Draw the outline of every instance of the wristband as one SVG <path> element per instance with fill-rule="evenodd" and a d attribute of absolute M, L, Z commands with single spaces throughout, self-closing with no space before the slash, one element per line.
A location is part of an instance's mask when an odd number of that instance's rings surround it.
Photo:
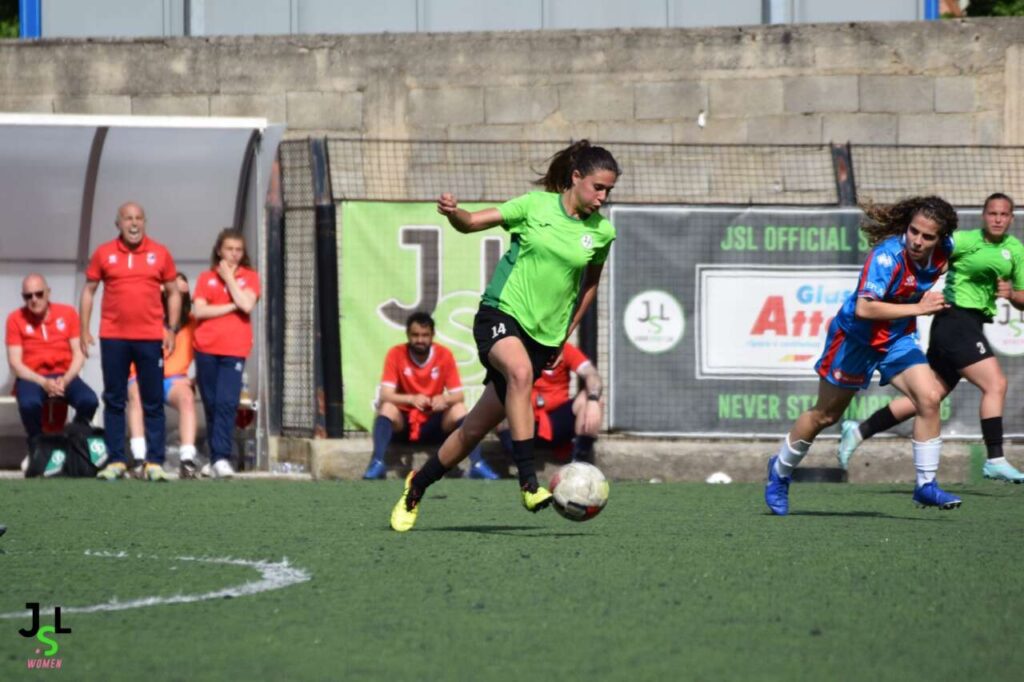
<path fill-rule="evenodd" d="M 590 401 L 599 401 L 601 396 L 598 394 L 593 393 L 589 393 L 587 396 L 587 400 Z"/>

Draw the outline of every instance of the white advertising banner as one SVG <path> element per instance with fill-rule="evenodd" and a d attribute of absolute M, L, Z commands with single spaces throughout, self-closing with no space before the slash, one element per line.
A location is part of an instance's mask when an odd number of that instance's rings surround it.
<path fill-rule="evenodd" d="M 858 268 L 837 266 L 826 268 L 757 266 L 745 268 L 697 264 L 697 288 L 699 300 L 697 378 L 714 377 L 743 379 L 752 375 L 775 380 L 807 380 L 821 351 L 830 321 L 856 284 Z"/>

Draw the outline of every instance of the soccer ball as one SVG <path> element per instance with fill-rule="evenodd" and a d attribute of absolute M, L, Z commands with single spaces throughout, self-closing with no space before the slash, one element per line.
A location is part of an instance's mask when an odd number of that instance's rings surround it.
<path fill-rule="evenodd" d="M 558 468 L 550 482 L 554 508 L 563 517 L 570 520 L 580 522 L 594 518 L 606 505 L 609 494 L 609 484 L 602 472 L 596 466 L 581 462 L 574 462 Z"/>

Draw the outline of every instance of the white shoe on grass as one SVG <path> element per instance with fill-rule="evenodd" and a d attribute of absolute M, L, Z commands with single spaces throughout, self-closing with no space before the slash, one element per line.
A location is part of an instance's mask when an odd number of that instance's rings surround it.
<path fill-rule="evenodd" d="M 214 478 L 231 478 L 235 475 L 235 471 L 227 459 L 219 459 L 211 465 L 211 473 Z"/>

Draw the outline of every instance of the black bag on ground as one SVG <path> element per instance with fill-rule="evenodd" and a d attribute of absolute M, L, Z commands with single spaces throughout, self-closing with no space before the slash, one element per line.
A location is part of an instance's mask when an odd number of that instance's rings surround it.
<path fill-rule="evenodd" d="M 94 428 L 88 424 L 72 422 L 65 427 L 64 436 L 67 442 L 68 450 L 64 468 L 64 475 L 72 477 L 95 477 L 98 472 L 106 463 L 108 456 L 105 443 L 103 430 Z"/>
<path fill-rule="evenodd" d="M 63 434 L 53 435 L 46 434 L 38 436 L 33 440 L 29 460 L 29 465 L 25 473 L 26 477 L 52 477 L 56 476 L 79 477 L 95 477 L 100 468 L 106 463 L 107 455 L 102 429 L 93 429 L 90 425 L 73 422 L 67 425 Z"/>
<path fill-rule="evenodd" d="M 67 438 L 61 434 L 46 434 L 37 436 L 32 440 L 28 466 L 25 472 L 26 478 L 43 476 L 50 477 L 63 474 L 69 451 Z"/>

